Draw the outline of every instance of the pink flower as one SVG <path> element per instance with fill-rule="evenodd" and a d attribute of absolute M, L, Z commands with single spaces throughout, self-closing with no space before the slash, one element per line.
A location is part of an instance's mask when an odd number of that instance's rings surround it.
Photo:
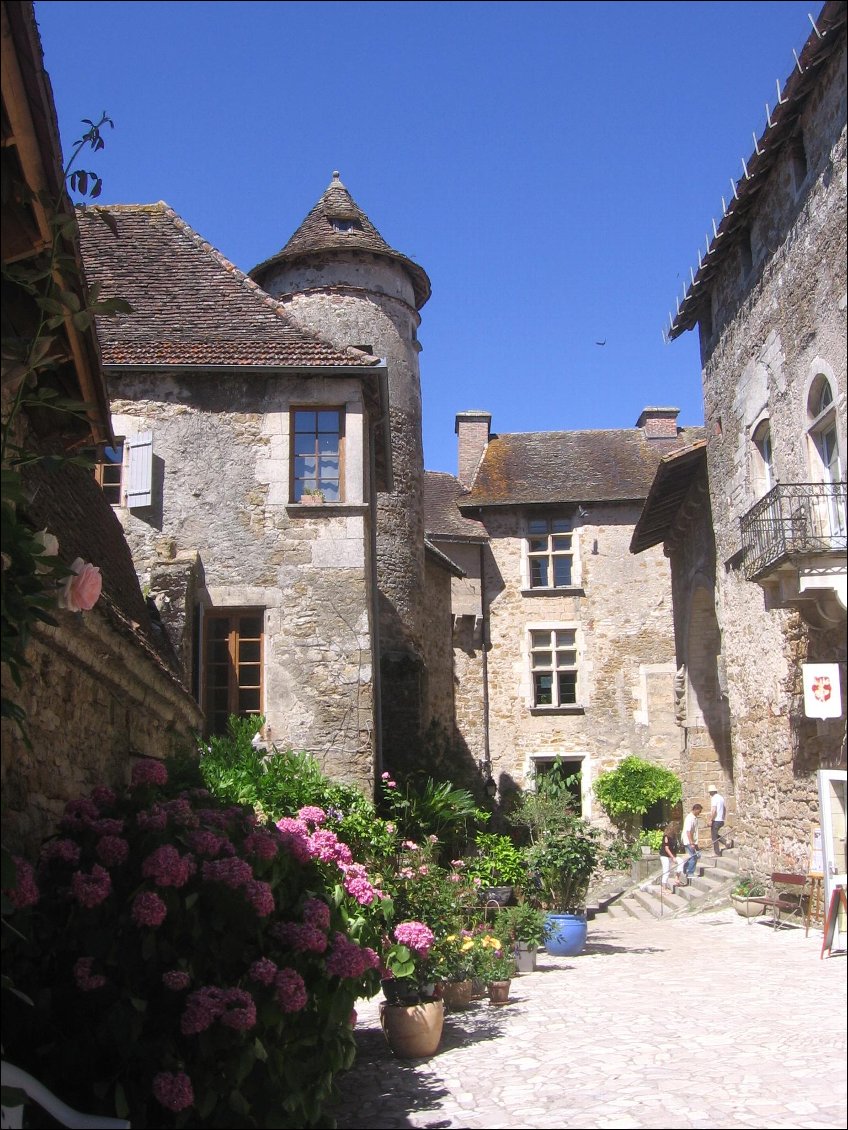
<path fill-rule="evenodd" d="M 90 798 L 96 804 L 99 809 L 111 807 L 115 805 L 117 801 L 117 797 L 114 791 L 107 786 L 100 785 L 91 790 Z"/>
<path fill-rule="evenodd" d="M 320 929 L 312 925 L 289 922 L 281 922 L 273 925 L 270 930 L 272 936 L 281 941 L 296 953 L 305 952 L 323 953 L 327 948 L 328 942 L 326 934 Z"/>
<path fill-rule="evenodd" d="M 105 900 L 111 892 L 111 878 L 108 871 L 95 863 L 90 874 L 80 871 L 74 872 L 71 881 L 71 892 L 81 905 L 89 909 L 97 906 Z"/>
<path fill-rule="evenodd" d="M 384 771 L 381 776 L 381 780 L 388 781 L 390 778 L 390 774 L 386 771 Z"/>
<path fill-rule="evenodd" d="M 102 592 L 102 576 L 99 568 L 77 557 L 71 565 L 72 575 L 63 582 L 58 599 L 59 606 L 72 612 L 89 611 L 97 602 Z"/>
<path fill-rule="evenodd" d="M 298 862 L 306 863 L 311 857 L 307 826 L 301 821 L 285 817 L 277 822 L 276 826 L 280 834 L 281 843 Z"/>
<path fill-rule="evenodd" d="M 386 822 L 385 829 L 388 834 L 393 835 L 397 830 L 396 825 L 392 822 Z"/>
<path fill-rule="evenodd" d="M 254 879 L 252 868 L 246 861 L 238 858 L 228 858 L 220 860 L 206 861 L 202 867 L 202 876 L 205 881 L 221 882 L 233 889 L 237 889 L 246 885 Z"/>
<path fill-rule="evenodd" d="M 189 843 L 193 851 L 198 855 L 213 858 L 221 853 L 229 841 L 209 830 L 200 830 L 190 833 Z"/>
<path fill-rule="evenodd" d="M 248 976 L 253 980 L 264 985 L 268 986 L 274 983 L 278 970 L 277 966 L 272 960 L 263 957 L 258 959 L 251 964 L 248 971 Z"/>
<path fill-rule="evenodd" d="M 299 810 L 297 815 L 299 820 L 317 825 L 323 824 L 327 818 L 326 812 L 318 806 L 305 806 Z"/>
<path fill-rule="evenodd" d="M 195 1035 L 208 1029 L 221 1014 L 224 1009 L 224 992 L 216 987 L 202 987 L 189 995 L 180 1023 L 180 1030 L 185 1035 Z"/>
<path fill-rule="evenodd" d="M 312 856 L 324 862 L 334 862 L 338 864 L 352 864 L 352 854 L 348 846 L 337 838 L 336 833 L 326 830 L 318 829 L 308 837 L 309 852 Z"/>
<path fill-rule="evenodd" d="M 298 972 L 290 968 L 282 968 L 277 974 L 275 980 L 276 995 L 279 1006 L 283 1012 L 290 1013 L 302 1010 L 306 1005 L 308 998 L 306 987 L 302 977 Z"/>
<path fill-rule="evenodd" d="M 60 827 L 67 832 L 79 831 L 90 826 L 93 821 L 99 818 L 99 810 L 94 802 L 88 798 L 80 798 L 69 802 L 65 805 L 64 814 L 60 821 Z"/>
<path fill-rule="evenodd" d="M 120 836 L 124 829 L 124 822 L 122 819 L 108 818 L 100 818 L 91 822 L 90 827 L 97 835 L 102 836 L 110 835 L 113 836 Z"/>
<path fill-rule="evenodd" d="M 129 844 L 127 840 L 115 835 L 106 835 L 99 840 L 96 846 L 96 852 L 102 863 L 109 867 L 116 867 L 122 865 L 129 856 Z"/>
<path fill-rule="evenodd" d="M 133 901 L 131 915 L 135 923 L 140 926 L 158 927 L 165 919 L 167 915 L 167 907 L 163 900 L 153 892 L 140 892 Z"/>
<path fill-rule="evenodd" d="M 425 925 L 417 921 L 408 921 L 397 926 L 394 931 L 394 936 L 397 942 L 406 946 L 422 957 L 426 957 L 435 940 L 433 932 Z"/>
<path fill-rule="evenodd" d="M 192 1084 L 189 1076 L 184 1073 L 173 1073 L 161 1072 L 155 1076 L 152 1086 L 152 1093 L 160 1105 L 173 1112 L 178 1112 L 191 1107 L 194 1103 L 194 1098 Z"/>
<path fill-rule="evenodd" d="M 75 866 L 79 862 L 80 854 L 80 847 L 71 839 L 61 838 L 45 843 L 41 851 L 40 862 L 45 865 L 55 861 Z"/>
<path fill-rule="evenodd" d="M 153 759 L 145 759 L 134 763 L 132 771 L 131 782 L 133 786 L 148 785 L 164 786 L 168 779 L 167 768 L 160 762 Z"/>
<path fill-rule="evenodd" d="M 230 988 L 224 995 L 225 1008 L 220 1017 L 221 1024 L 238 1031 L 245 1031 L 253 1027 L 256 1023 L 257 1018 L 256 1005 L 252 996 L 247 991 L 236 988 Z"/>
<path fill-rule="evenodd" d="M 254 855 L 260 859 L 267 861 L 273 859 L 278 851 L 278 840 L 266 831 L 258 830 L 246 836 L 243 845 L 243 849 L 246 854 Z"/>
<path fill-rule="evenodd" d="M 328 905 L 319 899 L 309 899 L 304 903 L 302 915 L 304 923 L 321 930 L 328 930 L 330 922 L 330 909 Z"/>
<path fill-rule="evenodd" d="M 82 991 L 92 991 L 102 987 L 107 983 L 106 977 L 100 974 L 95 975 L 91 972 L 94 958 L 90 957 L 80 957 L 74 966 L 73 973 L 77 987 Z"/>
<path fill-rule="evenodd" d="M 360 977 L 368 970 L 379 966 L 379 959 L 374 950 L 367 947 L 361 947 L 341 933 L 335 933 L 333 940 L 332 950 L 326 961 L 325 967 L 328 974 L 344 978 L 354 979 Z"/>
<path fill-rule="evenodd" d="M 273 891 L 270 885 L 263 881 L 251 879 L 244 886 L 244 892 L 257 914 L 261 917 L 266 917 L 275 911 L 275 901 Z"/>
<path fill-rule="evenodd" d="M 161 978 L 164 986 L 172 991 L 183 991 L 190 986 L 191 980 L 189 973 L 185 971 L 177 970 L 171 970 L 163 973 Z"/>
<path fill-rule="evenodd" d="M 144 810 L 137 812 L 136 821 L 138 827 L 143 830 L 158 831 L 163 831 L 167 826 L 167 814 L 160 805 L 154 803 L 149 810 Z"/>
<path fill-rule="evenodd" d="M 39 900 L 40 896 L 32 865 L 23 858 L 15 856 L 13 860 L 16 872 L 16 884 L 14 888 L 6 889 L 3 892 L 17 909 L 23 909 L 35 905 Z"/>
<path fill-rule="evenodd" d="M 163 887 L 170 886 L 177 888 L 184 886 L 195 872 L 196 866 L 192 856 L 186 855 L 181 857 L 177 849 L 173 845 L 167 844 L 161 846 L 145 858 L 142 864 L 141 872 L 144 877 L 153 879 L 157 886 Z"/>
<path fill-rule="evenodd" d="M 176 825 L 184 827 L 196 827 L 199 822 L 197 815 L 193 811 L 190 801 L 185 798 L 181 797 L 165 802 L 162 806 L 168 816 Z"/>

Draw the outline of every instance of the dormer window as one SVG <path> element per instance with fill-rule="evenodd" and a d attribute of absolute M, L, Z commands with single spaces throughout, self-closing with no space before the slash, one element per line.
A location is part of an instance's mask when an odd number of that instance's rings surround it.
<path fill-rule="evenodd" d="M 357 226 L 355 220 L 350 219 L 332 218 L 331 221 L 332 226 L 335 231 L 344 233 L 356 230 Z"/>

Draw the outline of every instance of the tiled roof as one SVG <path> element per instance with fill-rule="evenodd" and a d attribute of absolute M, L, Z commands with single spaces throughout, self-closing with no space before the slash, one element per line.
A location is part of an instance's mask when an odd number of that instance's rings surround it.
<path fill-rule="evenodd" d="M 639 519 L 634 529 L 630 546 L 631 553 L 638 553 L 664 541 L 670 530 L 696 476 L 705 464 L 707 440 L 703 429 L 693 428 L 690 433 L 690 444 L 665 455 L 661 460 Z"/>
<path fill-rule="evenodd" d="M 647 496 L 661 457 L 674 447 L 686 442 L 684 432 L 675 440 L 646 440 L 642 429 L 557 432 L 516 433 L 493 437 L 489 443 L 471 489 L 458 503 L 463 507 L 565 502 L 596 502 L 643 499 Z"/>
<path fill-rule="evenodd" d="M 286 310 L 191 229 L 171 208 L 161 202 L 151 205 L 129 205 L 87 209 L 79 213 L 82 248 L 88 281 L 102 284 L 101 297 L 123 297 L 133 306 L 133 313 L 97 319 L 104 365 L 145 365 L 324 367 L 372 366 L 379 361 L 360 350 L 335 348 L 297 325 Z M 107 212 L 118 229 L 116 235 L 97 212 Z"/>
<path fill-rule="evenodd" d="M 457 503 L 465 500 L 468 494 L 458 479 L 451 475 L 439 472 L 425 472 L 423 482 L 423 501 L 425 528 L 428 537 L 442 541 L 479 541 L 487 539 L 485 527 L 478 521 L 464 517 L 457 507 Z"/>
<path fill-rule="evenodd" d="M 359 250 L 385 256 L 401 264 L 410 276 L 414 288 L 416 307 L 420 309 L 431 295 L 430 281 L 425 271 L 410 259 L 391 248 L 357 204 L 339 178 L 339 172 L 334 172 L 332 181 L 319 200 L 283 248 L 274 256 L 253 268 L 250 275 L 261 282 L 268 268 L 281 263 L 332 250 Z M 343 231 L 339 222 L 345 226 Z"/>

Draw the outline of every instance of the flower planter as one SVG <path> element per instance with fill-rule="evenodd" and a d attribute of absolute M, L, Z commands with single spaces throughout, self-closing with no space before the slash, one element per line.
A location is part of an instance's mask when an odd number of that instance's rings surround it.
<path fill-rule="evenodd" d="M 514 891 L 514 886 L 492 886 L 490 887 L 481 887 L 479 893 L 479 897 L 484 904 L 494 902 L 503 907 L 507 906 L 511 902 Z"/>
<path fill-rule="evenodd" d="M 469 979 L 462 981 L 445 982 L 442 986 L 441 995 L 446 1007 L 452 1011 L 462 1010 L 470 1006 L 473 993 L 473 982 Z"/>
<path fill-rule="evenodd" d="M 444 1003 L 440 1000 L 409 1006 L 396 1005 L 385 1002 L 380 1003 L 380 1023 L 392 1053 L 398 1058 L 424 1058 L 435 1054 L 441 1039 L 444 1020 Z"/>
<path fill-rule="evenodd" d="M 548 930 L 545 943 L 545 951 L 552 956 L 576 956 L 584 951 L 587 933 L 587 922 L 585 914 L 566 914 L 552 913 L 547 916 Z"/>
<path fill-rule="evenodd" d="M 748 918 L 758 917 L 764 912 L 765 908 L 763 905 L 748 899 L 744 896 L 735 895 L 731 894 L 730 899 L 738 915 Z"/>
<path fill-rule="evenodd" d="M 522 943 L 517 943 L 514 950 L 516 969 L 517 973 L 526 973 L 536 971 L 537 947 L 526 946 Z"/>
<path fill-rule="evenodd" d="M 488 984 L 488 989 L 489 999 L 492 1004 L 506 1004 L 509 1000 L 509 994 L 511 983 L 510 979 L 503 981 L 493 981 Z"/>

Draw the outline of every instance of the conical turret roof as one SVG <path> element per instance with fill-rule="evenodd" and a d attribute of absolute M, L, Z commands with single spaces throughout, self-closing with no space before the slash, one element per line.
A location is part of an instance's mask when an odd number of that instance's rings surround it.
<path fill-rule="evenodd" d="M 332 181 L 316 204 L 282 249 L 275 255 L 254 267 L 250 274 L 261 285 L 264 277 L 270 267 L 331 250 L 358 250 L 391 258 L 405 268 L 413 284 L 416 307 L 420 309 L 430 296 L 431 290 L 429 278 L 424 270 L 410 259 L 393 249 L 383 238 L 366 215 L 353 199 L 341 180 L 339 172 L 334 170 Z"/>

